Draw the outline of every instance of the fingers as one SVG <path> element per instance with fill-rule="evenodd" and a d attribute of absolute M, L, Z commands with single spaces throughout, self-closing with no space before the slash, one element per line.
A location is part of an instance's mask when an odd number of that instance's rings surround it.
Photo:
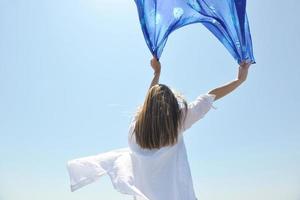
<path fill-rule="evenodd" d="M 153 56 L 152 60 L 154 60 L 158 62 L 159 61 L 157 57 L 154 55 Z"/>
<path fill-rule="evenodd" d="M 248 69 L 252 63 L 250 62 L 248 62 L 245 60 L 240 63 L 240 67 Z"/>
<path fill-rule="evenodd" d="M 150 65 L 151 63 L 151 66 L 155 72 L 160 72 L 161 68 L 160 62 L 155 58 L 157 57 L 153 57 L 151 60 Z"/>
<path fill-rule="evenodd" d="M 242 61 L 240 65 L 242 67 L 244 67 L 246 65 L 246 61 Z"/>
<path fill-rule="evenodd" d="M 156 57 L 153 57 L 151 60 L 151 65 L 159 65 L 160 64 L 159 59 L 158 61 Z"/>

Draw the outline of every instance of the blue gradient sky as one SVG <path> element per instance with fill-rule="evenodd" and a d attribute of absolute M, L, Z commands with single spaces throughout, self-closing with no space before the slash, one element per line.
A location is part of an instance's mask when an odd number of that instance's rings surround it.
<path fill-rule="evenodd" d="M 72 200 L 128 200 L 133 198 L 116 193 L 107 176 L 97 182 L 73 193 L 70 192 L 68 175 L 65 167 L 67 160 L 99 153 L 127 146 L 127 132 L 130 119 L 137 105 L 143 102 L 153 74 L 149 62 L 151 55 L 147 48 L 140 28 L 134 1 L 90 0 L 38 0 L 0 0 L 0 196 L 0 200 L 51 200 L 55 199 Z M 211 110 L 206 117 L 186 132 L 186 143 L 196 192 L 199 200 L 300 200 L 300 96 L 299 92 L 300 78 L 299 56 L 300 48 L 299 8 L 300 4 L 299 0 L 289 0 L 279 3 L 270 0 L 260 1 L 248 1 L 248 10 L 257 65 L 251 66 L 247 82 L 231 94 L 215 102 L 216 110 Z M 237 73 L 237 65 L 223 46 L 200 24 L 195 24 L 179 30 L 171 35 L 161 59 L 162 65 L 161 82 L 181 91 L 190 102 L 198 95 L 234 79 Z"/>

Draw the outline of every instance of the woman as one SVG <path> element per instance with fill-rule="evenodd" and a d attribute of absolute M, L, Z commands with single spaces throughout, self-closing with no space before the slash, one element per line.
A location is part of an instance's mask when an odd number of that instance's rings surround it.
<path fill-rule="evenodd" d="M 137 200 L 196 200 L 184 140 L 183 132 L 189 128 L 206 114 L 212 106 L 212 103 L 230 93 L 246 80 L 250 63 L 242 63 L 239 68 L 238 74 L 236 79 L 226 84 L 199 96 L 193 101 L 187 104 L 182 96 L 174 92 L 167 86 L 159 83 L 161 64 L 155 57 L 151 61 L 151 65 L 154 71 L 154 76 L 144 102 L 139 108 L 132 120 L 130 125 L 128 139 L 129 148 L 119 149 L 96 155 L 72 160 L 68 162 L 67 167 L 70 176 L 71 186 L 71 190 L 74 191 L 96 180 L 101 176 L 105 174 L 109 175 L 116 190 L 122 193 L 131 195 Z"/>

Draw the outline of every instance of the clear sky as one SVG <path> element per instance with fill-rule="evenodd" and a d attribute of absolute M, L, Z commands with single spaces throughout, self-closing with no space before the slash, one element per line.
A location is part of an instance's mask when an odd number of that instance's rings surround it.
<path fill-rule="evenodd" d="M 120 194 L 114 190 L 108 177 L 104 177 L 98 181 L 73 193 L 70 192 L 69 179 L 66 168 L 66 160 L 92 155 L 127 146 L 127 132 L 131 115 L 143 100 L 152 78 L 153 72 L 149 64 L 151 57 L 141 31 L 134 1 L 92 0 L 26 0 L 0 0 L 0 200 L 128 200 L 132 198 Z M 185 139 L 196 192 L 199 200 L 300 200 L 300 96 L 299 92 L 300 76 L 299 54 L 300 50 L 300 16 L 299 12 L 300 0 L 287 0 L 280 3 L 269 0 L 259 1 L 248 1 L 248 14 L 251 27 L 255 56 L 258 63 L 250 68 L 247 82 L 231 94 L 215 102 L 216 110 L 212 110 L 200 121 L 187 131 Z M 161 60 L 162 65 L 161 82 L 183 93 L 188 101 L 194 100 L 198 95 L 234 79 L 237 73 L 237 64 L 222 45 L 200 24 L 194 24 L 176 31 L 170 36 Z"/>

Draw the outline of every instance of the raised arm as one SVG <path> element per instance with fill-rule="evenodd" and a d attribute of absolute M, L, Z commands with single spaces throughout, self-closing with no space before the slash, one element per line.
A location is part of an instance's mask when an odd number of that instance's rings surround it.
<path fill-rule="evenodd" d="M 223 97 L 228 94 L 234 90 L 239 86 L 246 80 L 248 72 L 249 66 L 250 68 L 251 63 L 247 63 L 243 62 L 239 67 L 238 75 L 236 79 L 222 86 L 216 88 L 208 92 L 208 94 L 212 94 L 216 95 L 215 100 L 219 99 Z"/>
<path fill-rule="evenodd" d="M 160 83 L 159 82 L 160 73 L 161 69 L 161 65 L 159 61 L 154 57 L 153 58 L 151 61 L 151 67 L 153 68 L 154 72 L 154 76 L 153 78 L 150 86 L 149 89 L 156 84 Z"/>

